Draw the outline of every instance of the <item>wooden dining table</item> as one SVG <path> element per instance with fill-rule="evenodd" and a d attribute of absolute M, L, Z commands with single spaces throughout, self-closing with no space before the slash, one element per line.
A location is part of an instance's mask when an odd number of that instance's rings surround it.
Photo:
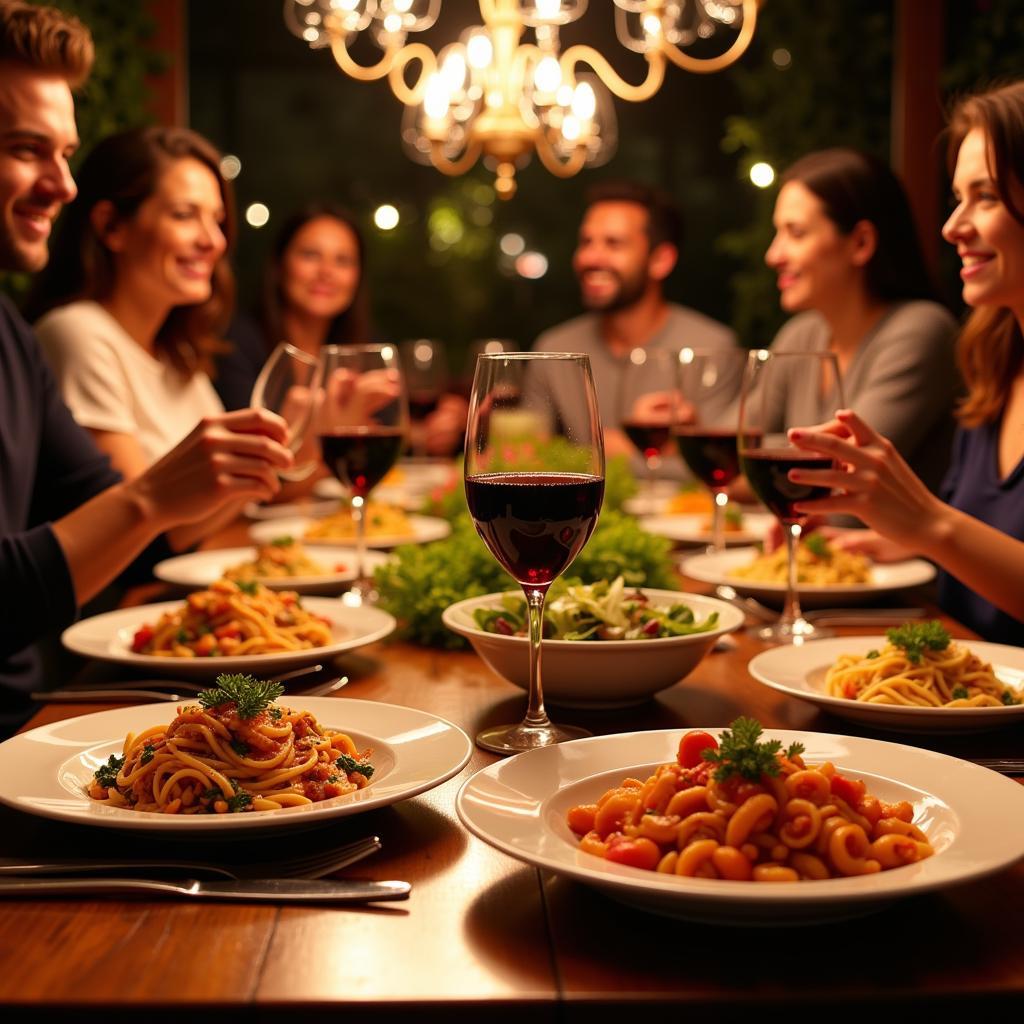
<path fill-rule="evenodd" d="M 960 887 L 899 901 L 869 916 L 800 927 L 730 927 L 689 922 L 634 910 L 583 884 L 546 873 L 497 851 L 468 833 L 455 814 L 456 795 L 469 776 L 497 759 L 476 747 L 467 768 L 447 782 L 415 798 L 274 841 L 290 851 L 377 834 L 383 851 L 343 872 L 348 878 L 407 879 L 413 886 L 408 902 L 342 908 L 115 898 L 0 899 L 0 1002 L 9 1014 L 46 1017 L 73 1012 L 76 1020 L 207 1020 L 297 1020 L 296 1011 L 316 1014 L 305 1019 L 589 1021 L 700 1008 L 723 1020 L 815 1010 L 833 1018 L 921 1007 L 990 1012 L 1024 1002 L 1024 864 Z M 763 645 L 741 631 L 733 649 L 708 654 L 687 678 L 642 705 L 613 711 L 552 709 L 556 718 L 600 733 L 727 726 L 738 715 L 753 715 L 767 727 L 869 736 L 913 744 L 964 757 L 1022 753 L 1022 727 L 970 735 L 884 734 L 850 724 L 755 682 L 746 666 Z M 385 702 L 422 709 L 455 723 L 472 736 L 487 725 L 520 719 L 526 705 L 523 692 L 496 675 L 473 652 L 429 649 L 390 639 L 342 657 L 337 667 L 351 677 L 337 699 Z M 170 855 L 172 843 L 46 820 L 0 808 L 0 857 L 121 852 Z M 44 704 L 27 728 L 105 708 L 95 703 Z M 217 850 L 223 856 L 254 857 L 254 838 Z M 112 666 L 92 665 L 87 676 L 98 681 L 122 676 Z M 217 538 L 221 546 L 241 541 L 237 525 Z M 155 599 L 152 588 L 132 593 L 131 600 Z M 944 616 L 954 637 L 972 635 Z"/>

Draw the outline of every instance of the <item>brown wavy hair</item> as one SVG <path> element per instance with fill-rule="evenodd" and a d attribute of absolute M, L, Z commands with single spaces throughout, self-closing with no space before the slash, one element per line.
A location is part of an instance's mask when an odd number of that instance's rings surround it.
<path fill-rule="evenodd" d="M 94 58 L 94 46 L 90 32 L 78 19 L 50 6 L 40 6 L 20 0 L 3 0 L 0 4 L 0 60 L 23 64 L 37 71 L 55 74 L 64 78 L 73 89 L 81 86 L 89 76 Z"/>
<path fill-rule="evenodd" d="M 98 202 L 112 202 L 117 219 L 129 219 L 155 191 L 160 176 L 170 163 L 183 158 L 193 158 L 208 168 L 217 180 L 226 217 L 222 227 L 228 248 L 213 269 L 210 298 L 199 304 L 174 306 L 159 329 L 155 349 L 187 379 L 200 369 L 209 373 L 212 355 L 224 349 L 223 337 L 234 306 L 235 284 L 228 258 L 235 236 L 233 191 L 219 170 L 220 154 L 205 138 L 187 129 L 150 126 L 117 133 L 102 140 L 83 162 L 77 175 L 78 195 L 63 214 L 47 268 L 39 275 L 25 306 L 25 316 L 34 321 L 50 310 L 80 299 L 103 301 L 114 290 L 116 271 L 114 256 L 95 229 L 91 215 Z"/>
<path fill-rule="evenodd" d="M 366 280 L 366 264 L 365 243 L 356 218 L 342 206 L 331 202 L 313 202 L 293 213 L 282 225 L 274 240 L 270 257 L 264 271 L 258 314 L 269 351 L 284 337 L 283 322 L 285 302 L 282 274 L 285 253 L 298 232 L 311 221 L 326 218 L 340 223 L 350 231 L 356 242 L 358 266 L 358 281 L 351 305 L 334 317 L 329 327 L 324 344 L 364 343 L 370 340 L 372 329 Z"/>
<path fill-rule="evenodd" d="M 957 409 L 957 418 L 965 427 L 972 428 L 999 420 L 1009 396 L 1011 383 L 1024 363 L 1024 339 L 1019 322 L 1007 307 L 982 306 L 972 311 L 958 339 L 957 359 L 968 393 Z M 1024 226 L 1024 212 L 1013 197 L 1012 186 L 1024 187 L 1024 84 L 1023 80 L 963 99 L 957 103 L 950 118 L 947 158 L 951 177 L 960 146 L 968 132 L 980 128 L 988 139 L 989 170 L 1001 201 L 1014 219 Z"/>

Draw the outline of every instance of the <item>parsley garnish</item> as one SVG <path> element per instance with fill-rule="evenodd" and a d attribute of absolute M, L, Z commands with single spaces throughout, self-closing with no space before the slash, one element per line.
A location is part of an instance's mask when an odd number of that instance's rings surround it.
<path fill-rule="evenodd" d="M 124 763 L 125 758 L 122 756 L 111 755 L 106 763 L 98 768 L 94 774 L 96 782 L 101 786 L 108 788 L 115 787 L 118 774 Z"/>
<path fill-rule="evenodd" d="M 807 550 L 816 557 L 822 559 L 826 559 L 831 557 L 831 550 L 825 537 L 819 533 L 812 533 L 804 539 L 804 544 Z"/>
<path fill-rule="evenodd" d="M 922 654 L 926 649 L 940 651 L 948 647 L 951 639 L 950 635 L 937 619 L 923 623 L 907 623 L 897 628 L 887 630 L 886 636 L 890 643 L 902 649 L 910 662 L 916 664 L 920 663 Z"/>
<path fill-rule="evenodd" d="M 715 781 L 724 782 L 736 774 L 753 782 L 760 782 L 762 775 L 777 776 L 780 771 L 777 756 L 782 750 L 782 743 L 777 740 L 760 742 L 759 738 L 763 732 L 761 724 L 755 719 L 740 717 L 732 722 L 730 728 L 720 733 L 718 749 L 707 749 L 702 752 L 702 758 L 718 765 L 714 775 Z M 804 744 L 794 743 L 784 753 L 789 759 L 804 752 Z"/>
<path fill-rule="evenodd" d="M 361 762 L 356 760 L 349 755 L 343 754 L 335 762 L 337 767 L 345 773 L 358 773 L 363 775 L 369 780 L 372 776 L 374 772 L 374 767 L 367 762 Z"/>
<path fill-rule="evenodd" d="M 872 649 L 867 652 L 866 658 L 870 660 L 876 659 L 880 656 L 880 652 L 876 649 Z"/>
<path fill-rule="evenodd" d="M 277 683 L 258 680 L 248 674 L 220 674 L 217 679 L 217 689 L 200 691 L 198 698 L 201 705 L 209 710 L 233 701 L 236 705 L 239 717 L 245 719 L 253 717 L 266 708 L 274 700 L 283 695 L 284 687 Z"/>
<path fill-rule="evenodd" d="M 952 690 L 951 695 L 953 699 L 969 699 L 969 692 L 966 686 L 958 685 Z"/>
<path fill-rule="evenodd" d="M 240 591 L 251 596 L 256 596 L 259 585 L 257 581 L 235 580 L 236 584 Z"/>
<path fill-rule="evenodd" d="M 252 803 L 253 798 L 251 794 L 241 789 L 227 801 L 229 812 L 234 813 L 242 811 Z"/>
<path fill-rule="evenodd" d="M 1004 706 L 1015 706 L 1021 703 L 1020 699 L 1015 697 L 1009 689 L 1003 691 L 1001 697 L 1001 701 Z"/>
<path fill-rule="evenodd" d="M 289 535 L 284 535 L 272 539 L 270 543 L 273 546 L 282 548 L 292 546 L 295 542 L 293 537 Z"/>
<path fill-rule="evenodd" d="M 235 738 L 230 741 L 230 745 L 233 751 L 241 757 L 245 757 L 249 753 L 250 747 L 242 740 Z"/>
<path fill-rule="evenodd" d="M 151 761 L 155 755 L 155 747 L 147 742 L 144 746 L 140 759 L 140 765 L 146 765 Z"/>
<path fill-rule="evenodd" d="M 178 631 L 176 638 L 178 643 L 183 644 L 187 643 L 189 639 L 188 633 L 184 628 Z"/>
<path fill-rule="evenodd" d="M 275 721 L 279 721 L 283 714 L 282 709 L 278 707 L 270 708 L 269 714 L 271 719 Z"/>

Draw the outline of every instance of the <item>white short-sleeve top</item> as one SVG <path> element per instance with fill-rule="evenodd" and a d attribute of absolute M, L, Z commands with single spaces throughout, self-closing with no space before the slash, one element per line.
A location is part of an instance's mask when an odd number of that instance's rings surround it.
<path fill-rule="evenodd" d="M 77 301 L 50 311 L 34 326 L 39 340 L 55 372 L 66 404 L 80 425 L 95 430 L 135 435 L 149 464 L 153 463 L 182 440 L 202 417 L 223 412 L 223 407 L 207 375 L 198 372 L 186 380 L 175 368 L 144 350 L 105 309 L 93 301 Z"/>

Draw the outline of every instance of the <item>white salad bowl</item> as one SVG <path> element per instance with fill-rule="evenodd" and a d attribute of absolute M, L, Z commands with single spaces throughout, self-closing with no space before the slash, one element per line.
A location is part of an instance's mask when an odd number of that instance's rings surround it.
<path fill-rule="evenodd" d="M 743 612 L 722 601 L 684 592 L 641 588 L 653 605 L 661 607 L 682 603 L 690 607 L 699 622 L 715 611 L 720 616 L 714 629 L 686 636 L 628 640 L 544 640 L 542 676 L 545 701 L 563 706 L 585 708 L 615 708 L 641 703 L 687 676 L 722 635 L 738 629 L 744 622 Z M 468 639 L 479 656 L 497 673 L 526 691 L 529 680 L 529 639 L 487 632 L 478 627 L 472 615 L 477 608 L 500 608 L 503 594 L 495 593 L 454 603 L 443 612 L 444 625 Z"/>

